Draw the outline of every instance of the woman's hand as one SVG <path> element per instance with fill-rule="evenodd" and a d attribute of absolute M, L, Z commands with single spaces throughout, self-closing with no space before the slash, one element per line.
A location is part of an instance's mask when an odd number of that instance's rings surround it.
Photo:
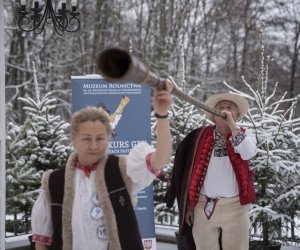
<path fill-rule="evenodd" d="M 154 88 L 154 91 L 152 101 L 152 105 L 154 109 L 155 113 L 156 113 L 159 115 L 163 116 L 168 114 L 168 110 L 170 109 L 172 101 L 171 92 L 173 88 L 173 86 L 170 80 L 169 80 L 166 79 L 161 81 L 164 83 L 165 88 L 163 89 Z"/>
<path fill-rule="evenodd" d="M 168 112 L 170 108 L 172 103 L 171 92 L 173 88 L 172 83 L 168 80 L 162 80 L 166 87 L 163 89 L 154 89 L 152 103 L 154 111 L 157 115 L 157 121 L 156 126 L 157 136 L 156 151 L 152 155 L 150 160 L 152 166 L 155 170 L 160 171 L 164 166 L 170 162 L 170 158 L 172 153 L 172 140 L 169 122 L 168 116 Z"/>
<path fill-rule="evenodd" d="M 36 242 L 35 245 L 35 249 L 38 250 L 48 250 L 49 249 L 47 245 L 44 245 L 38 242 Z"/>

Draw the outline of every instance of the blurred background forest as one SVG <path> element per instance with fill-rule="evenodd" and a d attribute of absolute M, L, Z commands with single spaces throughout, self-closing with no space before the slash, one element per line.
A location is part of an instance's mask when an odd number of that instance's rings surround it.
<path fill-rule="evenodd" d="M 210 93 L 219 92 L 223 87 L 222 82 L 226 81 L 238 89 L 242 88 L 241 75 L 245 76 L 250 82 L 256 82 L 260 66 L 257 62 L 259 61 L 261 44 L 265 45 L 265 54 L 274 59 L 270 66 L 270 81 L 274 84 L 278 81 L 280 90 L 287 91 L 290 98 L 299 95 L 300 75 L 299 55 L 300 45 L 300 0 L 141 0 L 78 0 L 78 7 L 80 12 L 81 30 L 74 33 L 66 33 L 60 36 L 54 33 L 50 24 L 41 34 L 27 33 L 19 31 L 17 24 L 20 1 L 4 0 L 5 13 L 6 85 L 6 102 L 13 103 L 14 115 L 8 118 L 20 122 L 25 120 L 21 102 L 17 102 L 17 97 L 31 95 L 34 90 L 33 84 L 32 63 L 35 63 L 41 96 L 52 90 L 58 101 L 57 112 L 65 119 L 69 119 L 71 112 L 71 100 L 70 75 L 96 74 L 95 58 L 105 47 L 117 45 L 131 50 L 134 55 L 146 63 L 152 71 L 163 77 L 171 76 L 178 82 L 178 68 L 182 44 L 185 58 L 185 75 L 186 87 L 190 89 L 197 85 L 201 85 L 195 94 L 202 102 Z M 33 1 L 27 1 L 27 6 L 31 6 Z"/>

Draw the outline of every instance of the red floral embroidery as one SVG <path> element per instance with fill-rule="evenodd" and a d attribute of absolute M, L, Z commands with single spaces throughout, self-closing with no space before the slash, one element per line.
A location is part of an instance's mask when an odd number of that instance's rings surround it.
<path fill-rule="evenodd" d="M 81 164 L 78 162 L 77 161 L 76 167 L 82 171 L 83 171 L 86 177 L 89 177 L 91 173 L 91 172 L 96 170 L 97 166 L 98 163 L 92 164 L 94 165 L 86 166 L 85 166 Z"/>
<path fill-rule="evenodd" d="M 196 167 L 193 171 L 190 184 L 189 191 L 189 197 L 190 207 L 193 208 L 195 207 L 198 201 L 200 189 L 200 186 L 202 186 L 206 173 L 206 169 L 207 169 L 210 157 L 214 139 L 213 136 L 208 136 L 203 146 L 201 151 L 200 160 Z"/>
<path fill-rule="evenodd" d="M 41 235 L 35 234 L 33 234 L 32 237 L 32 241 L 34 242 L 38 242 L 43 244 L 46 245 L 50 246 L 52 242 L 52 239 L 49 237 Z"/>
<path fill-rule="evenodd" d="M 161 171 L 159 171 L 153 168 L 153 166 L 151 164 L 151 157 L 154 152 L 150 152 L 152 153 L 147 154 L 146 159 L 146 165 L 148 169 L 151 173 L 157 177 L 159 177 L 161 173 Z"/>
<path fill-rule="evenodd" d="M 247 166 L 237 153 L 235 152 L 233 147 L 231 143 L 228 140 L 227 145 L 228 153 L 233 165 L 235 165 L 239 176 L 241 181 L 240 185 L 241 189 L 241 195 L 245 197 L 248 195 L 248 186 L 249 184 L 248 180 L 249 174 L 251 174 L 253 173 L 249 173 Z"/>

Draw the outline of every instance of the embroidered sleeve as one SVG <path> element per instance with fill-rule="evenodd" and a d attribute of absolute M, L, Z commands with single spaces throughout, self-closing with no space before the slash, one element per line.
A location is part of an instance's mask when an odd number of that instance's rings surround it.
<path fill-rule="evenodd" d="M 51 245 L 53 232 L 51 214 L 51 210 L 49 202 L 47 198 L 44 190 L 42 190 L 34 204 L 31 215 L 32 239 L 34 242 L 38 242 L 45 245 Z"/>
<path fill-rule="evenodd" d="M 151 156 L 152 156 L 154 152 L 150 152 L 152 153 L 147 154 L 146 159 L 146 164 L 148 169 L 151 173 L 157 177 L 161 174 L 161 171 L 159 171 L 154 168 L 153 167 L 151 163 Z"/>
<path fill-rule="evenodd" d="M 44 235 L 33 234 L 32 236 L 32 240 L 33 242 L 37 242 L 42 244 L 45 245 L 50 246 L 52 242 L 52 239 L 50 237 L 42 236 Z"/>
<path fill-rule="evenodd" d="M 142 142 L 132 148 L 128 156 L 127 161 L 127 175 L 129 176 L 133 183 L 132 189 L 133 193 L 136 193 L 140 191 L 151 184 L 154 179 L 155 179 L 158 172 L 155 171 L 151 165 L 150 162 L 151 153 L 153 153 L 155 149 L 148 144 L 144 142 Z"/>
<path fill-rule="evenodd" d="M 239 145 L 244 139 L 246 137 L 245 132 L 244 132 L 240 130 L 236 136 L 231 138 L 232 145 L 235 147 Z"/>
<path fill-rule="evenodd" d="M 238 152 L 243 160 L 248 160 L 255 156 L 257 152 L 256 140 L 255 136 L 251 133 L 251 131 L 247 129 L 245 132 L 240 131 L 238 134 L 238 135 L 231 139 L 232 144 L 236 152 Z"/>

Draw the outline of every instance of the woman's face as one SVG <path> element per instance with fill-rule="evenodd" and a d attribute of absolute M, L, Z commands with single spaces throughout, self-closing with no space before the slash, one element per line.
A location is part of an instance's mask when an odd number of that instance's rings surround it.
<path fill-rule="evenodd" d="M 103 123 L 98 120 L 94 121 L 88 121 L 80 124 L 79 129 L 77 133 L 73 135 L 72 140 L 74 147 L 78 154 L 78 158 L 79 162 L 83 165 L 91 165 L 99 161 L 103 158 L 106 153 L 108 145 L 109 140 L 109 136 L 107 132 L 107 129 Z"/>

